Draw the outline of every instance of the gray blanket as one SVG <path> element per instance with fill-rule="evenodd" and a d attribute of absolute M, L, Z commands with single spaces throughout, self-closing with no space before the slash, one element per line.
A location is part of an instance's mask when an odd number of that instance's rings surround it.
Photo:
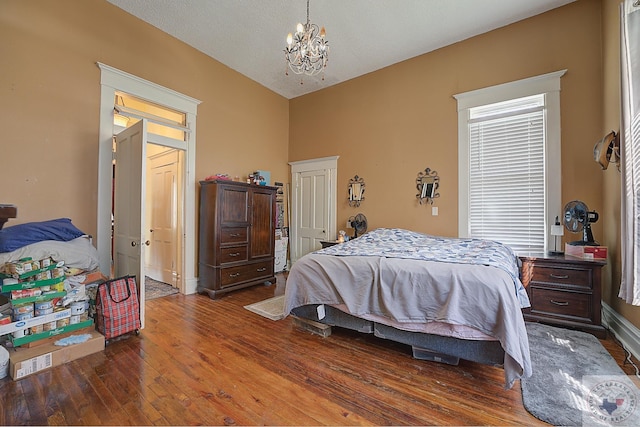
<path fill-rule="evenodd" d="M 505 351 L 504 369 L 505 373 L 505 387 L 511 388 L 515 380 L 532 374 L 527 333 L 512 277 L 502 270 L 491 266 L 447 263 L 431 261 L 373 256 L 336 256 L 314 253 L 304 256 L 295 263 L 288 276 L 285 291 L 285 316 L 294 308 L 309 304 L 345 304 L 351 314 L 360 317 L 371 314 L 397 322 L 425 322 L 438 321 L 475 328 L 499 341 Z"/>

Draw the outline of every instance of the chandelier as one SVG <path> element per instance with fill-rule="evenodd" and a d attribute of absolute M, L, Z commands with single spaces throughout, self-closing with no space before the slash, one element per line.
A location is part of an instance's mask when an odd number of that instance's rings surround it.
<path fill-rule="evenodd" d="M 327 40 L 325 38 L 325 28 L 323 27 L 319 30 L 317 25 L 310 22 L 309 17 L 309 0 L 307 0 L 307 20 L 305 25 L 298 23 L 295 34 L 289 33 L 287 37 L 287 45 L 284 50 L 288 68 L 296 74 L 305 74 L 311 76 L 317 75 L 325 69 L 327 61 L 329 49 Z M 288 75 L 288 71 L 284 74 Z"/>

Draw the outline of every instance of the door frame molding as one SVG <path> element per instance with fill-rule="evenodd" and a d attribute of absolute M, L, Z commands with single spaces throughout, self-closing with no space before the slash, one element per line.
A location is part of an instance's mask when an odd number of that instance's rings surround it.
<path fill-rule="evenodd" d="M 337 233 L 336 223 L 337 219 L 337 163 L 339 156 L 328 157 L 289 162 L 291 169 L 291 181 L 293 185 L 293 190 L 291 193 L 291 226 L 290 231 L 291 235 L 289 242 L 291 246 L 290 253 L 290 261 L 292 266 L 300 256 L 297 241 L 297 235 L 300 219 L 298 218 L 300 178 L 301 173 L 318 170 L 325 170 L 328 177 L 328 196 L 325 223 L 328 229 L 326 235 L 331 236 Z"/>
<path fill-rule="evenodd" d="M 180 244 L 183 253 L 182 262 L 183 280 L 179 290 L 186 295 L 196 293 L 197 281 L 195 274 L 195 256 L 197 252 L 195 230 L 195 208 L 196 186 L 195 173 L 196 139 L 196 124 L 197 108 L 201 101 L 104 64 L 96 62 L 101 72 L 98 177 L 97 222 L 97 247 L 101 272 L 110 276 L 111 268 L 111 219 L 112 163 L 113 159 L 112 140 L 114 133 L 113 117 L 115 92 L 120 91 L 185 113 L 186 117 L 187 136 L 184 147 L 174 147 L 184 150 L 186 162 L 183 172 L 183 193 L 184 197 L 182 207 L 184 224 L 182 229 L 183 235 Z M 162 144 L 161 140 L 153 142 Z"/>

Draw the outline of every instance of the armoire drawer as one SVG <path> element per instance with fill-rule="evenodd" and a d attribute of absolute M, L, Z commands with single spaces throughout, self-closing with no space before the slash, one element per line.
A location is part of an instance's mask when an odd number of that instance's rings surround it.
<path fill-rule="evenodd" d="M 224 264 L 237 262 L 248 261 L 248 245 L 240 245 L 242 246 L 224 247 L 220 249 L 220 264 Z"/>
<path fill-rule="evenodd" d="M 248 227 L 221 227 L 220 241 L 221 245 L 231 244 L 244 243 L 248 242 Z"/>
<path fill-rule="evenodd" d="M 229 286 L 248 281 L 252 281 L 263 277 L 267 278 L 273 276 L 273 271 L 274 265 L 272 260 L 269 261 L 233 267 L 221 268 L 221 287 Z"/>

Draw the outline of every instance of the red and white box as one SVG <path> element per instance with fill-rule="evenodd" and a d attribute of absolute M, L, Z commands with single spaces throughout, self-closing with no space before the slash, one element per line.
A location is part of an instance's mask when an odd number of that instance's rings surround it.
<path fill-rule="evenodd" d="M 605 246 L 572 245 L 566 242 L 565 247 L 565 255 L 576 257 L 584 259 L 599 260 L 607 260 L 607 247 Z"/>

